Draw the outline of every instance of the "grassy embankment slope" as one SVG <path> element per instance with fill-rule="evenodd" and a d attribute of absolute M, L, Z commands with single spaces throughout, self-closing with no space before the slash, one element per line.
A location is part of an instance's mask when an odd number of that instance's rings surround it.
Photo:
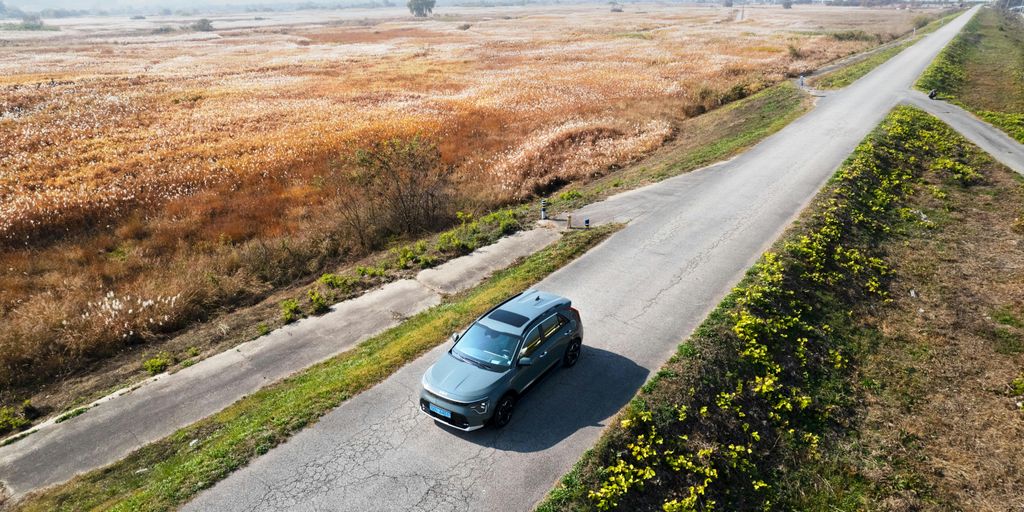
<path fill-rule="evenodd" d="M 961 34 L 948 45 L 923 75 L 917 85 L 922 91 L 937 90 L 941 98 L 953 101 L 1001 129 L 1016 140 L 1024 142 L 1024 20 L 1018 15 L 991 8 L 983 8 L 965 27 Z"/>
<path fill-rule="evenodd" d="M 596 444 L 539 506 L 539 510 L 838 510 L 924 508 L 935 505 L 982 509 L 984 504 L 1020 501 L 1024 450 L 1020 449 L 1022 377 L 1024 341 L 1024 297 L 1020 288 L 1023 188 L 1021 179 L 998 165 L 937 120 L 909 107 L 897 108 L 856 151 L 800 219 L 646 385 Z"/>

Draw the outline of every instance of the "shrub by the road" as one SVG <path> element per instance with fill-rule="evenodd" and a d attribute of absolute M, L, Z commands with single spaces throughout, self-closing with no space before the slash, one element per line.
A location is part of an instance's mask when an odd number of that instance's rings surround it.
<path fill-rule="evenodd" d="M 157 375 L 167 370 L 174 362 L 171 356 L 166 353 L 160 353 L 160 354 L 143 362 L 143 367 L 150 375 Z"/>

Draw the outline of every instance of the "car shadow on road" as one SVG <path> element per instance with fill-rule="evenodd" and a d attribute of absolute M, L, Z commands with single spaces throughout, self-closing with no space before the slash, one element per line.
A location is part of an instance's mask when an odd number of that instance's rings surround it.
<path fill-rule="evenodd" d="M 511 423 L 499 431 L 489 427 L 473 432 L 463 432 L 448 428 L 453 434 L 467 441 L 504 451 L 525 452 L 541 451 L 557 444 L 582 428 L 602 425 L 605 420 L 616 413 L 632 398 L 648 376 L 649 371 L 622 355 L 585 345 L 583 353 L 575 366 L 567 369 L 560 366 L 551 369 L 518 400 Z"/>

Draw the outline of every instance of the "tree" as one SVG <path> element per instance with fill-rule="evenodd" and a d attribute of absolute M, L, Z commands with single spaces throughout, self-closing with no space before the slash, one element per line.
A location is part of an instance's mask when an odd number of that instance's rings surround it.
<path fill-rule="evenodd" d="M 214 30 L 212 23 L 209 19 L 204 18 L 195 22 L 192 26 L 193 30 L 204 32 L 209 32 Z"/>
<path fill-rule="evenodd" d="M 412 14 L 417 17 L 425 17 L 430 14 L 431 14 L 437 0 L 408 0 L 407 6 Z"/>
<path fill-rule="evenodd" d="M 24 14 L 22 18 L 21 27 L 24 30 L 42 30 L 44 26 L 44 22 L 40 16 L 36 14 Z"/>
<path fill-rule="evenodd" d="M 782 5 L 783 9 L 791 9 L 793 4 L 794 3 L 790 0 L 783 0 Z"/>
<path fill-rule="evenodd" d="M 723 0 L 722 4 L 724 8 L 725 7 L 733 7 L 733 0 Z"/>
<path fill-rule="evenodd" d="M 396 235 L 418 234 L 440 225 L 451 216 L 452 168 L 442 162 L 440 152 L 435 144 L 420 137 L 412 137 L 373 142 L 357 150 L 343 161 L 331 178 L 337 189 L 337 209 L 341 222 L 348 227 L 351 236 L 365 250 L 371 249 L 383 239 Z"/>

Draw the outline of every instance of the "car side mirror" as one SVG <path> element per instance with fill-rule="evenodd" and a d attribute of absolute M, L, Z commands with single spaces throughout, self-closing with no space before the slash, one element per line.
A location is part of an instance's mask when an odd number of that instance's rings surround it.
<path fill-rule="evenodd" d="M 523 367 L 530 366 L 534 363 L 533 362 L 532 358 L 528 357 L 521 357 L 518 362 L 518 366 Z"/>
<path fill-rule="evenodd" d="M 450 337 L 450 340 L 453 344 L 457 342 L 459 339 L 460 338 L 459 333 L 455 332 L 457 333 L 452 333 Z"/>

